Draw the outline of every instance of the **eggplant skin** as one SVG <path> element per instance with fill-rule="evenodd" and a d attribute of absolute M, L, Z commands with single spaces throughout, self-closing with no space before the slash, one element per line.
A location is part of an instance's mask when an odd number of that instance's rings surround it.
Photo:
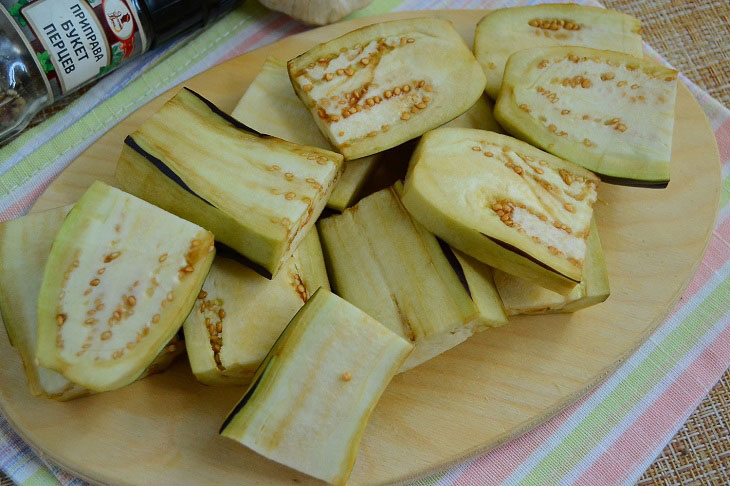
<path fill-rule="evenodd" d="M 264 134 L 249 126 L 223 111 L 210 101 L 192 89 L 185 87 L 183 89 L 196 97 L 201 101 L 215 114 L 237 128 L 254 134 L 262 137 L 266 137 L 271 135 Z"/>
<path fill-rule="evenodd" d="M 147 160 L 165 176 L 173 182 L 192 195 L 195 196 L 208 205 L 213 206 L 213 204 L 203 198 L 189 187 L 182 179 L 161 160 L 144 151 L 130 135 L 125 138 L 124 144 L 139 155 Z"/>
<path fill-rule="evenodd" d="M 289 75 L 296 93 L 310 111 L 321 132 L 337 150 L 350 160 L 377 153 L 412 139 L 455 118 L 469 109 L 482 94 L 486 81 L 483 71 L 467 46 L 448 20 L 434 18 L 419 18 L 379 23 L 364 27 L 317 46 L 288 62 Z"/>
<path fill-rule="evenodd" d="M 661 180 L 651 181 L 628 178 L 608 176 L 609 175 L 599 175 L 601 181 L 609 184 L 626 186 L 629 187 L 637 187 L 653 189 L 663 189 L 669 186 L 669 180 Z"/>
<path fill-rule="evenodd" d="M 509 133 L 553 154 L 599 174 L 605 182 L 645 187 L 665 187 L 669 182 L 678 72 L 650 61 L 615 52 L 570 46 L 529 49 L 514 53 L 508 60 L 500 93 L 495 110 L 495 117 Z"/>
<path fill-rule="evenodd" d="M 474 52 L 487 77 L 486 93 L 495 100 L 499 94 L 506 63 L 510 55 L 518 51 L 531 48 L 558 46 L 579 46 L 617 51 L 641 58 L 643 54 L 642 38 L 640 34 L 641 24 L 640 20 L 629 15 L 598 7 L 568 4 L 545 4 L 537 5 L 496 9 L 484 16 L 477 25 L 474 40 Z"/>

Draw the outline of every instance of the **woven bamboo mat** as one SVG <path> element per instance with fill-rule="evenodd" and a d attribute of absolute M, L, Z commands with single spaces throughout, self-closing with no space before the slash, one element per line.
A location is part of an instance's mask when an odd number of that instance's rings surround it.
<path fill-rule="evenodd" d="M 644 39 L 676 67 L 718 100 L 730 108 L 730 2 L 726 0 L 685 1 L 681 0 L 602 0 L 606 6 L 635 16 L 642 20 Z M 730 369 L 718 383 L 638 482 L 636 486 L 665 486 L 730 485 Z M 45 110 L 34 119 L 33 126 L 62 108 L 72 100 L 65 100 Z M 11 482 L 0 472 L 0 486 L 13 486 Z"/>
<path fill-rule="evenodd" d="M 608 7 L 634 16 L 642 20 L 642 37 L 677 69 L 683 73 L 726 106 L 730 107 L 730 1 L 722 0 L 600 0 Z"/>

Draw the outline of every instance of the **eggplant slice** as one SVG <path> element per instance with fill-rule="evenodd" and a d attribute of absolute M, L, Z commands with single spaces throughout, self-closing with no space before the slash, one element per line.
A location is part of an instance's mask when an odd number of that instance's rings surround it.
<path fill-rule="evenodd" d="M 316 228 L 312 228 L 295 253 L 273 279 L 269 280 L 233 260 L 217 257 L 213 264 L 193 309 L 184 324 L 185 340 L 192 370 L 198 380 L 207 385 L 245 385 L 250 383 L 255 371 L 288 323 L 319 287 L 330 290 Z"/>
<path fill-rule="evenodd" d="M 258 369 L 252 385 L 221 427 L 221 435 L 235 440 L 268 458 L 335 485 L 345 485 L 354 464 L 361 438 L 369 417 L 383 391 L 412 348 L 410 344 L 354 306 L 324 289 L 320 289 L 294 317 Z"/>
<path fill-rule="evenodd" d="M 20 355 L 32 395 L 63 401 L 89 395 L 92 391 L 71 382 L 58 372 L 40 366 L 36 358 L 38 336 L 37 303 L 46 263 L 55 237 L 73 204 L 45 211 L 31 214 L 0 224 L 0 313 L 12 344 Z M 165 370 L 184 350 L 184 343 L 175 335 L 148 368 L 141 378 Z"/>
<path fill-rule="evenodd" d="M 614 52 L 575 47 L 553 47 L 520 51 L 509 58 L 495 113 L 497 120 L 510 133 L 555 155 L 607 177 L 606 182 L 663 188 L 669 181 L 675 102 L 678 72 L 653 62 Z"/>
<path fill-rule="evenodd" d="M 489 265 L 565 295 L 581 280 L 588 233 L 599 180 L 592 173 L 513 138 L 487 131 L 457 128 L 442 128 L 430 132 L 423 137 L 411 160 L 402 195 L 403 203 L 413 217 L 453 247 Z"/>
<path fill-rule="evenodd" d="M 90 394 L 88 390 L 69 381 L 59 373 L 40 366 L 35 359 L 37 342 L 37 308 L 38 294 L 43 278 L 43 272 L 55 236 L 72 206 L 67 206 L 25 216 L 0 224 L 0 310 L 10 341 L 19 353 L 22 360 L 31 393 L 35 396 L 43 396 L 59 400 L 67 400 Z"/>
<path fill-rule="evenodd" d="M 495 100 L 498 96 L 502 82 L 505 66 L 510 55 L 518 51 L 531 48 L 559 46 L 579 46 L 617 51 L 640 58 L 643 54 L 641 32 L 641 22 L 637 18 L 608 9 L 577 5 L 546 4 L 530 6 L 497 9 L 487 14 L 477 25 L 474 42 L 475 56 L 483 68 L 487 79 L 486 93 Z"/>
<path fill-rule="evenodd" d="M 36 356 L 40 365 L 63 374 L 69 380 L 91 390 L 99 392 L 119 388 L 139 378 L 176 334 L 195 301 L 215 254 L 212 233 L 119 190 L 97 181 L 91 186 L 66 217 L 54 241 L 46 264 L 38 301 L 38 343 Z"/>
<path fill-rule="evenodd" d="M 467 276 L 482 283 L 470 282 L 468 278 L 462 283 L 459 275 L 452 266 L 436 238 L 410 217 L 402 205 L 394 188 L 386 188 L 363 199 L 356 205 L 339 215 L 325 218 L 318 223 L 326 262 L 333 288 L 338 294 L 375 318 L 393 331 L 414 343 L 415 349 L 400 371 L 410 369 L 454 347 L 476 332 L 492 327 L 506 324 L 507 320 L 490 276 L 471 273 Z M 480 291 L 479 284 L 490 289 L 486 293 L 474 294 Z"/>
<path fill-rule="evenodd" d="M 321 131 L 334 147 L 349 160 L 367 156 L 401 144 L 447 122 L 468 110 L 482 94 L 486 80 L 481 68 L 461 37 L 447 20 L 433 18 L 419 18 L 380 23 L 361 28 L 315 47 L 288 63 L 289 74 L 296 93 L 308 108 Z"/>
<path fill-rule="evenodd" d="M 259 136 L 245 129 L 241 123 L 225 115 L 204 99 L 186 88 L 179 92 L 127 139 L 116 172 L 116 180 L 121 188 L 162 208 L 212 231 L 218 240 L 243 256 L 246 263 L 269 279 L 291 255 L 319 216 L 343 168 L 342 155 L 315 147 L 304 146 L 267 136 Z"/>

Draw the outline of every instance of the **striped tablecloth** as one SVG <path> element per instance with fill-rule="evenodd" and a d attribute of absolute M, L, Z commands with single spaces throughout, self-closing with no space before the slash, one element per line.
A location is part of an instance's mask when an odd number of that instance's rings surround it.
<path fill-rule="evenodd" d="M 492 484 L 633 484 L 652 462 L 730 364 L 730 190 L 730 112 L 687 79 L 682 77 L 703 107 L 715 132 L 722 161 L 723 193 L 716 228 L 705 257 L 683 298 L 655 334 L 600 387 L 549 421 L 521 437 L 489 453 L 426 479 L 416 481 L 414 485 L 455 484 L 461 485 Z M 250 1 L 184 45 L 180 43 L 149 54 L 102 80 L 58 115 L 32 129 L 0 151 L 0 222 L 24 214 L 53 179 L 80 153 L 108 129 L 143 104 L 173 86 L 210 67 L 242 53 L 307 28 Z M 75 485 L 84 483 L 54 466 L 43 463 L 0 416 L 0 469 L 19 485 Z M 354 14 L 359 17 L 391 11 L 448 8 L 494 8 L 538 2 L 511 0 L 375 0 L 369 7 Z M 579 3 L 599 5 L 590 0 Z"/>

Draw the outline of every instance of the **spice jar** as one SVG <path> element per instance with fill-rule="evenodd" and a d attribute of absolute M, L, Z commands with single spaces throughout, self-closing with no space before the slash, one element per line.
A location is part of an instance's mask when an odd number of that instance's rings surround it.
<path fill-rule="evenodd" d="M 238 0 L 0 0 L 0 144 L 21 132 L 37 112 L 77 89 L 110 72 L 129 60 L 176 37 L 205 26 L 233 8 Z"/>

